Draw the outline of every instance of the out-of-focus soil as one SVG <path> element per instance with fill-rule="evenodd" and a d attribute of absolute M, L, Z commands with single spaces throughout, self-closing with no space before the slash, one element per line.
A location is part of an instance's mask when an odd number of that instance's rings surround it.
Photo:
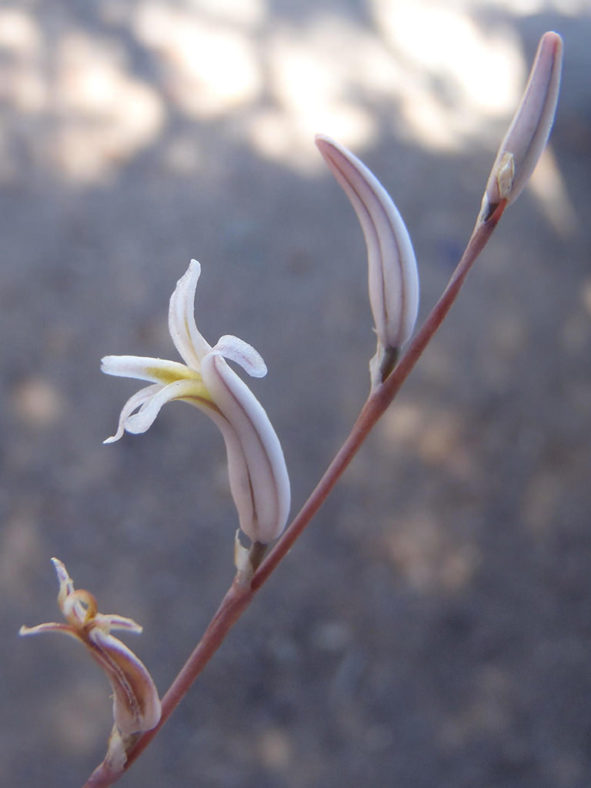
<path fill-rule="evenodd" d="M 378 69 L 373 92 L 342 76 L 355 54 L 379 43 L 403 74 L 409 60 L 390 48 L 377 21 L 388 3 L 230 3 L 77 2 L 7 4 L 0 9 L 0 66 L 3 70 L 0 145 L 0 429 L 1 769 L 4 786 L 79 786 L 102 757 L 111 723 L 107 681 L 73 641 L 56 637 L 18 640 L 18 626 L 58 619 L 51 555 L 63 559 L 78 586 L 94 591 L 102 611 L 131 616 L 145 627 L 132 643 L 163 692 L 199 636 L 231 580 L 235 515 L 228 490 L 222 441 L 207 419 L 181 404 L 167 407 L 147 434 L 102 447 L 135 383 L 100 376 L 100 356 L 129 353 L 176 358 L 165 324 L 169 295 L 191 256 L 204 267 L 197 295 L 198 326 L 211 342 L 228 332 L 250 341 L 266 359 L 270 374 L 253 385 L 282 439 L 292 481 L 295 513 L 354 421 L 368 389 L 367 363 L 373 351 L 363 240 L 349 205 L 298 129 L 309 127 L 339 136 L 346 123 L 325 127 L 323 109 L 284 97 L 315 94 L 315 82 L 335 81 L 335 95 L 372 125 L 372 134 L 355 148 L 393 194 L 413 236 L 421 273 L 423 316 L 437 297 L 468 237 L 506 116 L 468 115 L 456 124 L 459 146 L 431 145 L 409 130 Z M 542 31 L 556 28 L 566 40 L 563 91 L 549 156 L 535 182 L 505 216 L 454 308 L 400 395 L 319 515 L 236 627 L 166 728 L 120 784 L 128 786 L 313 787 L 401 786 L 411 788 L 582 788 L 591 785 L 591 91 L 591 15 L 571 2 L 513 16 L 503 3 L 471 3 L 462 26 L 487 39 L 506 30 L 529 64 Z M 186 84 L 174 79 L 177 61 L 194 39 L 197 63 L 201 46 L 212 46 L 212 57 L 249 50 L 259 66 L 251 96 L 245 60 L 211 89 L 189 67 Z M 427 111 L 425 95 L 439 96 L 452 112 L 458 98 L 444 68 L 440 80 L 415 72 L 410 109 Z M 460 137 L 463 121 L 482 124 L 482 133 Z M 434 21 L 423 17 L 426 63 Z"/>

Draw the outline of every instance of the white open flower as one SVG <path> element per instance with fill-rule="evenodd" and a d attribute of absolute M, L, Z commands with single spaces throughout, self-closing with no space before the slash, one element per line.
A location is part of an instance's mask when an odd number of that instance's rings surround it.
<path fill-rule="evenodd" d="M 323 135 L 317 135 L 316 144 L 329 167 L 348 197 L 359 219 L 366 242 L 368 257 L 369 296 L 378 342 L 378 350 L 371 364 L 372 378 L 375 384 L 385 380 L 396 360 L 399 351 L 411 336 L 417 319 L 419 298 L 419 281 L 416 260 L 410 237 L 403 220 L 389 194 L 369 169 L 355 156 L 343 146 Z"/>
<path fill-rule="evenodd" d="M 108 356 L 102 359 L 102 371 L 108 374 L 154 382 L 132 396 L 123 406 L 117 431 L 106 443 L 118 440 L 125 431 L 136 434 L 145 432 L 151 426 L 163 405 L 174 400 L 184 401 L 202 410 L 214 421 L 221 431 L 226 445 L 231 492 L 239 515 L 240 528 L 254 542 L 267 543 L 277 538 L 285 527 L 290 505 L 290 484 L 281 445 L 265 411 L 248 387 L 230 367 L 225 359 L 237 362 L 250 376 L 263 377 L 267 371 L 263 360 L 256 350 L 242 340 L 230 335 L 222 336 L 213 348 L 198 331 L 194 317 L 194 299 L 201 268 L 197 261 L 192 260 L 186 273 L 178 282 L 170 300 L 169 329 L 174 345 L 185 363 L 133 356 Z"/>

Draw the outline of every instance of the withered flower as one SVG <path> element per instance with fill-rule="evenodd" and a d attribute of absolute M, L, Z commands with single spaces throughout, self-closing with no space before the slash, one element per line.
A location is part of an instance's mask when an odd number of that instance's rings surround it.
<path fill-rule="evenodd" d="M 113 710 L 115 726 L 122 739 L 154 728 L 159 721 L 161 710 L 159 696 L 152 678 L 146 667 L 128 647 L 110 632 L 117 630 L 140 633 L 143 628 L 131 619 L 114 614 L 102 614 L 98 612 L 97 603 L 93 595 L 84 589 L 76 590 L 64 564 L 56 558 L 52 558 L 59 582 L 58 604 L 67 623 L 50 622 L 31 627 L 22 626 L 19 634 L 25 636 L 48 632 L 62 632 L 81 642 L 105 672 L 113 690 Z"/>

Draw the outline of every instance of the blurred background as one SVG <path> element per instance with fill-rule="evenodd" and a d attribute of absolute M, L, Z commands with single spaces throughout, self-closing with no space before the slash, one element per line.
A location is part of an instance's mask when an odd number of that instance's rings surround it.
<path fill-rule="evenodd" d="M 227 484 L 223 441 L 208 420 L 180 403 L 166 408 L 148 434 L 102 447 L 136 382 L 101 377 L 98 360 L 106 353 L 177 357 L 167 332 L 167 300 L 191 256 L 204 266 L 197 296 L 197 323 L 209 342 L 231 332 L 253 344 L 268 362 L 268 378 L 252 383 L 281 437 L 291 474 L 295 513 L 345 436 L 368 391 L 367 363 L 374 351 L 363 239 L 351 209 L 314 148 L 313 133 L 329 133 L 361 156 L 393 194 L 413 237 L 422 279 L 422 316 L 439 296 L 471 230 L 494 154 L 521 93 L 541 33 L 554 28 L 565 38 L 563 88 L 552 143 L 526 192 L 504 217 L 442 330 L 325 507 L 235 629 L 174 717 L 120 784 L 146 788 L 199 785 L 229 788 L 400 786 L 416 788 L 584 788 L 591 784 L 591 373 L 591 14 L 587 0 L 170 0 L 6 1 L 0 5 L 0 441 L 0 580 L 3 639 L 0 678 L 0 758 L 5 786 L 80 786 L 103 755 L 112 719 L 107 681 L 78 644 L 65 638 L 17 639 L 19 625 L 59 619 L 51 555 L 63 559 L 76 583 L 97 595 L 100 610 L 133 617 L 145 626 L 143 635 L 128 639 L 164 691 L 206 625 L 233 576 L 232 553 L 236 519 Z"/>

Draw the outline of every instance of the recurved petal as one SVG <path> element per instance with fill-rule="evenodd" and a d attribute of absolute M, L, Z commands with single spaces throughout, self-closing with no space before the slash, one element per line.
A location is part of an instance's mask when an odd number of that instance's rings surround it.
<path fill-rule="evenodd" d="M 267 368 L 263 359 L 256 349 L 244 341 L 237 337 L 232 335 L 224 335 L 218 341 L 212 350 L 218 353 L 228 359 L 240 365 L 251 377 L 260 378 L 264 377 L 267 373 Z"/>
<path fill-rule="evenodd" d="M 532 173 L 546 145 L 553 123 L 558 100 L 562 65 L 562 39 L 556 32 L 547 32 L 542 36 L 523 96 L 505 137 L 501 144 L 486 187 L 481 214 L 483 220 L 488 219 L 502 199 L 510 203 L 518 197 Z"/>
<path fill-rule="evenodd" d="M 236 434 L 238 444 L 225 435 L 231 472 L 230 476 L 232 493 L 238 511 L 241 529 L 254 541 L 267 543 L 277 538 L 285 527 L 290 505 L 290 484 L 284 457 L 279 440 L 265 411 L 249 388 L 228 365 L 219 351 L 213 351 L 202 358 L 202 374 L 204 382 L 218 408 Z M 232 467 L 241 468 L 242 461 L 247 465 L 247 479 L 235 472 L 233 481 Z M 235 459 L 230 456 L 232 448 L 239 444 L 243 460 L 234 447 Z"/>
<path fill-rule="evenodd" d="M 116 432 L 114 435 L 104 440 L 103 443 L 108 444 L 118 441 L 124 434 L 128 420 L 135 411 L 140 408 L 148 401 L 159 391 L 163 389 L 163 384 L 153 384 L 153 385 L 143 388 L 130 397 L 126 402 L 121 411 Z"/>
<path fill-rule="evenodd" d="M 177 285 L 171 297 L 169 307 L 169 331 L 175 347 L 187 365 L 195 370 L 199 371 L 201 358 L 212 348 L 198 330 L 196 324 L 194 316 L 194 305 L 196 289 L 201 270 L 200 264 L 195 260 L 191 260 L 186 273 L 178 280 Z"/>
<path fill-rule="evenodd" d="M 153 423 L 163 406 L 170 401 L 189 398 L 198 399 L 206 404 L 211 404 L 211 398 L 208 391 L 199 379 L 176 381 L 165 386 L 158 386 L 151 396 L 145 398 L 137 413 L 132 413 L 125 418 L 123 424 L 124 431 L 134 434 L 141 434 L 147 431 Z M 124 407 L 129 414 L 128 402 Z"/>
<path fill-rule="evenodd" d="M 24 625 L 19 628 L 19 636 L 27 636 L 50 632 L 61 632 L 72 636 L 78 639 L 80 638 L 74 628 L 67 624 L 55 622 L 49 622 L 31 627 L 28 627 Z"/>
<path fill-rule="evenodd" d="M 63 606 L 66 598 L 74 592 L 74 585 L 73 581 L 69 575 L 63 562 L 54 557 L 51 560 L 57 575 L 59 585 L 58 602 L 60 609 L 63 613 Z"/>
<path fill-rule="evenodd" d="M 97 613 L 94 617 L 94 624 L 101 629 L 108 633 L 112 631 L 119 630 L 140 634 L 143 630 L 142 626 L 132 619 L 115 614 L 105 614 Z"/>
<path fill-rule="evenodd" d="M 161 710 L 160 701 L 156 687 L 148 670 L 138 657 L 124 644 L 118 639 L 99 628 L 95 628 L 90 631 L 86 644 L 93 657 L 105 671 L 113 690 L 113 710 L 115 723 L 123 736 L 152 729 L 159 722 Z"/>
<path fill-rule="evenodd" d="M 359 219 L 367 245 L 369 276 L 369 295 L 377 336 L 384 349 L 397 349 L 403 346 L 412 334 L 417 317 L 419 297 L 419 281 L 415 255 L 409 235 L 403 220 L 387 191 L 369 169 L 347 149 L 326 136 L 317 135 L 316 143 L 328 166 L 348 197 Z"/>

